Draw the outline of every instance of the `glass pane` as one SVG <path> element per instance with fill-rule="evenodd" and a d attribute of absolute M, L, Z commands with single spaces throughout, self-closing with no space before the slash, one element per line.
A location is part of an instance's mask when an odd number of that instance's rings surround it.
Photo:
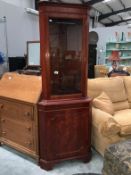
<path fill-rule="evenodd" d="M 50 54 L 51 74 L 51 95 L 62 95 L 76 93 L 80 93 L 81 91 L 81 55 L 82 35 L 82 21 L 80 20 L 62 19 L 50 18 L 49 20 L 49 24 Z"/>

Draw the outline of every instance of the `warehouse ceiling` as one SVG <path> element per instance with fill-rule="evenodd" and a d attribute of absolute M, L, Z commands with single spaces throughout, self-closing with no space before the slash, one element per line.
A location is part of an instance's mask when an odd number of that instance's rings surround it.
<path fill-rule="evenodd" d="M 95 23 L 99 22 L 105 26 L 109 26 L 122 25 L 130 24 L 131 22 L 131 0 L 47 0 L 45 1 L 60 3 L 72 3 L 79 4 L 90 5 L 91 7 L 90 13 L 90 17 L 92 18 L 94 23 Z"/>

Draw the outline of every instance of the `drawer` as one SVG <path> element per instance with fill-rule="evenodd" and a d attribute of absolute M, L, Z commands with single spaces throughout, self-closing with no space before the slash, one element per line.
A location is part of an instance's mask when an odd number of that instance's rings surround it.
<path fill-rule="evenodd" d="M 12 119 L 17 120 L 24 122 L 25 121 L 29 121 L 33 120 L 33 106 L 31 106 L 17 102 L 9 101 L 4 100 L 0 99 L 0 112 L 1 116 Z"/>
<path fill-rule="evenodd" d="M 17 121 L 12 120 L 7 118 L 3 118 L 2 116 L 1 121 L 1 125 L 2 123 L 1 128 L 2 126 L 1 130 L 2 134 L 1 132 L 2 138 L 3 138 L 7 140 L 11 141 L 27 148 L 33 150 L 34 148 L 34 140 L 33 131 L 33 127 L 32 125 L 28 123 L 24 124 Z"/>

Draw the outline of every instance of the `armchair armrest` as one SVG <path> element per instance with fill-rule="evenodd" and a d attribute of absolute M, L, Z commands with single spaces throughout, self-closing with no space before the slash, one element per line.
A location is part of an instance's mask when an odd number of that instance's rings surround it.
<path fill-rule="evenodd" d="M 120 132 L 121 129 L 120 126 L 115 120 L 112 115 L 99 109 L 92 107 L 92 124 L 96 127 L 97 127 L 100 133 L 104 136 L 116 135 L 116 134 Z"/>

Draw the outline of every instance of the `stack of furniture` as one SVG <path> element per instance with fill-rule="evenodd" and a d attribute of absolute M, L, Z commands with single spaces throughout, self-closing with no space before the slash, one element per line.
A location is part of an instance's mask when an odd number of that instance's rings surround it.
<path fill-rule="evenodd" d="M 38 122 L 37 113 L 37 103 L 40 97 L 41 93 L 41 77 L 36 76 L 32 76 L 22 75 L 14 73 L 5 73 L 0 81 L 0 143 L 2 143 L 8 145 L 13 148 L 29 155 L 33 157 L 38 158 L 38 127 L 37 120 Z"/>
<path fill-rule="evenodd" d="M 126 70 L 131 76 L 131 66 L 126 66 Z"/>
<path fill-rule="evenodd" d="M 94 65 L 95 69 L 94 68 L 95 72 L 95 78 L 102 77 L 106 77 L 108 72 L 109 72 L 109 68 L 105 65 Z"/>
<path fill-rule="evenodd" d="M 129 76 L 131 73 L 131 66 L 118 65 L 117 69 L 115 70 L 112 69 L 110 65 L 110 67 L 106 65 L 94 65 L 95 74 L 95 78 L 103 77 L 107 77 L 108 75 L 108 77 L 119 76 Z M 110 70 L 111 68 L 111 72 Z"/>
<path fill-rule="evenodd" d="M 93 98 L 92 106 L 92 144 L 97 151 L 104 155 L 104 151 L 107 147 L 109 145 L 120 141 L 123 140 L 131 139 L 131 77 L 129 76 L 122 76 L 120 77 L 103 78 L 89 79 L 88 82 L 88 92 L 89 96 Z"/>

